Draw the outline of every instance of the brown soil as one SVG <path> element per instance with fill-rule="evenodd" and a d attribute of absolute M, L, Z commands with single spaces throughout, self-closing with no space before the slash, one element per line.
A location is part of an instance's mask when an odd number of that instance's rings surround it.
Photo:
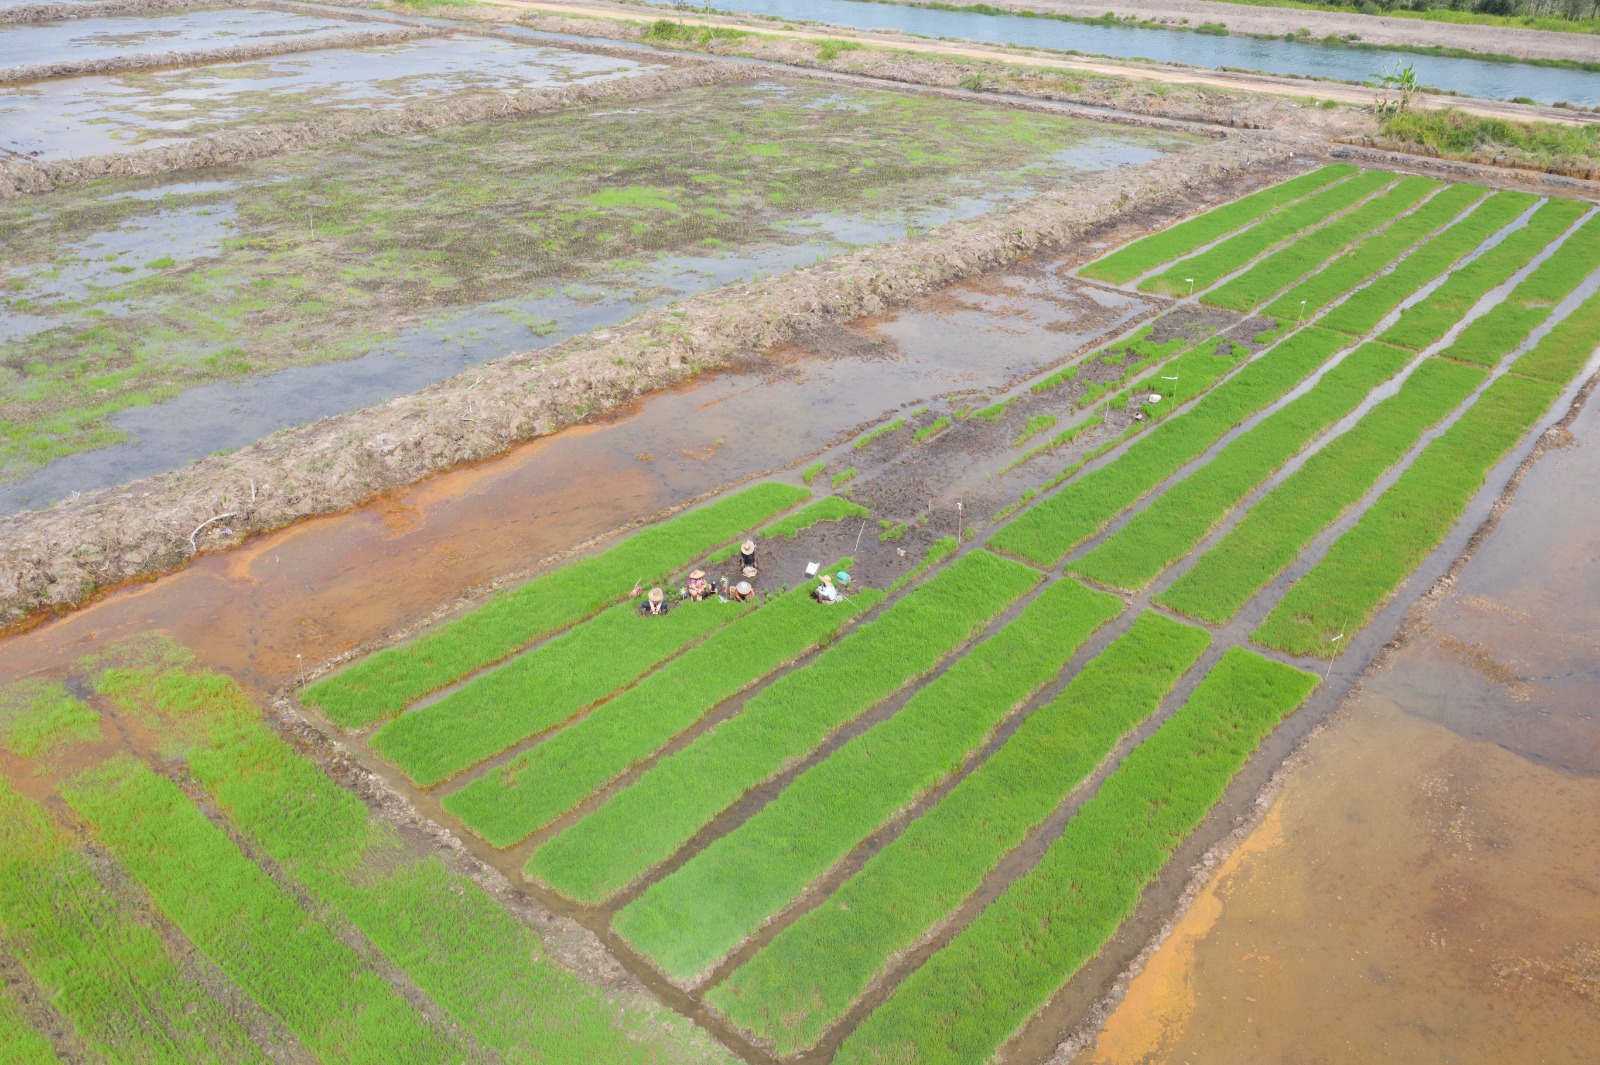
<path fill-rule="evenodd" d="M 1581 32 L 1565 33 L 1501 26 L 1456 24 L 1422 19 L 1367 15 L 1352 11 L 1303 10 L 1204 0 L 987 0 L 993 7 L 1068 15 L 1081 18 L 1102 18 L 1108 11 L 1119 17 L 1177 25 L 1222 24 L 1232 32 L 1277 37 L 1304 27 L 1316 38 L 1356 35 L 1362 42 L 1377 45 L 1440 46 L 1523 58 L 1592 61 L 1600 48 L 1596 35 Z"/>
<path fill-rule="evenodd" d="M 554 348 L 507 357 L 410 396 L 277 434 L 229 456 L 209 458 L 180 471 L 100 492 L 0 521 L 0 620 L 15 623 L 36 610 L 78 604 L 97 589 L 171 569 L 191 555 L 190 533 L 214 515 L 229 515 L 226 524 L 245 534 L 281 526 L 302 517 L 340 510 L 454 465 L 495 455 L 508 447 L 787 339 L 793 327 L 807 320 L 846 319 L 872 314 L 938 287 L 1078 238 L 1094 227 L 1156 206 L 1209 195 L 1223 183 L 1262 180 L 1303 145 L 1279 137 L 1236 136 L 1190 153 L 1168 156 L 1139 168 L 1097 175 L 1002 211 L 755 283 L 706 293 L 603 333 L 575 338 Z M 195 538 L 200 549 L 237 542 L 216 535 L 224 522 L 215 522 Z"/>

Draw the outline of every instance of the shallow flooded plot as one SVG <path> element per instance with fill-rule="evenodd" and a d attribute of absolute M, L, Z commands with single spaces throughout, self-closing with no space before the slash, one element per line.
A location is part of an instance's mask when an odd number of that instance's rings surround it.
<path fill-rule="evenodd" d="M 164 145 L 242 124 L 256 125 L 306 121 L 329 109 L 398 107 L 435 94 L 514 92 L 627 75 L 659 67 L 625 59 L 467 35 L 456 35 L 360 48 L 330 50 L 184 69 L 140 71 L 20 84 L 0 92 L 0 146 L 40 159 L 58 159 Z"/>
<path fill-rule="evenodd" d="M 206 449 L 244 444 L 265 431 L 409 391 L 473 364 L 616 321 L 686 293 L 801 266 L 846 249 L 980 213 L 1089 171 L 1151 159 L 1195 141 L 1064 118 L 866 91 L 769 82 L 685 91 L 631 104 L 460 128 L 423 137 L 375 139 L 335 151 L 293 156 L 232 169 L 224 181 L 129 185 L 118 193 L 80 191 L 0 211 L 10 267 L 0 292 L 11 328 L 0 347 L 11 399 L 0 408 L 8 438 L 0 447 L 0 475 L 12 479 L 62 455 L 116 440 L 109 416 L 194 385 L 361 357 L 360 366 L 324 370 L 224 402 L 231 438 L 204 441 Z M 31 504 L 107 483 L 96 479 L 39 483 L 24 493 Z M 171 468 L 204 453 L 195 433 L 182 454 L 164 454 L 154 469 Z"/>
<path fill-rule="evenodd" d="M 84 19 L 0 27 L 0 69 L 51 63 L 96 61 L 124 56 L 219 48 L 332 33 L 392 33 L 393 25 L 249 8 L 223 8 L 152 16 Z"/>

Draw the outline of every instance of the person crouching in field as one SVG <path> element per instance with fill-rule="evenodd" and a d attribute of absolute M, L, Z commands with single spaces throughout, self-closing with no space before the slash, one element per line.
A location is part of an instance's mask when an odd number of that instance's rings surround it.
<path fill-rule="evenodd" d="M 817 588 L 813 591 L 812 596 L 818 603 L 831 604 L 839 600 L 839 592 L 834 584 L 833 579 L 830 575 L 824 574 L 820 577 L 820 582 Z"/>
<path fill-rule="evenodd" d="M 668 613 L 669 607 L 665 600 L 665 595 L 660 587 L 651 588 L 645 599 L 638 605 L 638 611 L 641 616 L 663 616 Z"/>

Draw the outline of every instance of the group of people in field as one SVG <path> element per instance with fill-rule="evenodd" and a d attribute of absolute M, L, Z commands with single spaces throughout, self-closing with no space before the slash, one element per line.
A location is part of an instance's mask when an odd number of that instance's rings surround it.
<path fill-rule="evenodd" d="M 726 576 L 718 580 L 708 577 L 704 570 L 698 568 L 690 572 L 687 583 L 679 589 L 678 602 L 701 602 L 713 599 L 726 602 L 751 602 L 757 594 L 752 580 L 758 575 L 757 546 L 753 540 L 745 540 L 739 549 L 738 566 L 741 579 L 732 584 Z M 661 586 L 650 588 L 636 608 L 641 616 L 661 616 L 667 614 L 672 607 L 667 594 Z M 823 574 L 810 596 L 818 602 L 825 604 L 837 602 L 843 597 L 833 575 Z M 641 589 L 636 585 L 631 595 L 638 595 Z"/>

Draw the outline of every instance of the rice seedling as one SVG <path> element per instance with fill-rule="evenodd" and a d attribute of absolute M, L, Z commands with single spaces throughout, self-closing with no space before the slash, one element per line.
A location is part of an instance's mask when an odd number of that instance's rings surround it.
<path fill-rule="evenodd" d="M 126 756 L 120 756 L 60 786 L 62 797 L 152 897 L 162 912 L 202 951 L 252 997 L 279 1018 L 311 1053 L 347 1062 L 386 1065 L 397 1062 L 461 1059 L 464 1047 L 428 1024 L 402 996 L 236 848 L 222 829 L 212 824 L 174 783 Z"/>
<path fill-rule="evenodd" d="M 826 466 L 826 462 L 817 462 L 805 468 L 802 472 L 802 480 L 808 486 L 812 484 L 817 476 L 822 473 Z"/>
<path fill-rule="evenodd" d="M 715 602 L 681 603 L 664 617 L 639 618 L 632 603 L 617 606 L 455 690 L 437 702 L 388 721 L 370 739 L 373 751 L 399 768 L 419 787 L 430 787 L 511 746 L 564 723 L 636 680 L 661 662 L 728 623 L 748 608 L 742 604 Z"/>
<path fill-rule="evenodd" d="M 718 705 L 835 635 L 845 624 L 882 601 L 884 592 L 866 588 L 827 610 L 818 610 L 804 585 L 776 597 L 653 673 L 648 685 L 632 688 L 596 708 L 591 714 L 444 798 L 443 807 L 495 847 L 509 847 L 537 830 L 695 724 Z M 847 569 L 849 558 L 835 564 Z"/>
<path fill-rule="evenodd" d="M 1001 528 L 989 539 L 992 546 L 1045 565 L 1056 565 L 1074 546 L 1098 532 L 1114 516 L 1137 501 L 1184 464 L 1198 456 L 1234 426 L 1290 390 L 1347 343 L 1341 335 L 1312 326 L 1286 339 L 1265 356 L 1245 365 L 1238 373 L 1213 389 L 1186 414 L 1157 426 L 1111 463 L 1081 477 Z"/>
<path fill-rule="evenodd" d="M 1323 263 L 1348 250 L 1359 240 L 1375 230 L 1386 229 L 1388 223 L 1442 186 L 1441 182 L 1418 177 L 1402 178 L 1388 191 L 1262 259 L 1243 273 L 1203 296 L 1202 303 L 1243 312 L 1260 305 L 1298 279 L 1313 275 Z"/>
<path fill-rule="evenodd" d="M 1082 275 L 1122 285 L 1158 266 L 1187 254 L 1286 205 L 1328 184 L 1354 175 L 1358 170 L 1343 163 L 1318 169 L 1239 199 L 1129 244 L 1079 269 Z"/>
<path fill-rule="evenodd" d="M 1334 216 L 1396 181 L 1396 175 L 1378 171 L 1365 171 L 1354 177 L 1317 192 L 1255 225 L 1190 258 L 1181 260 L 1163 274 L 1144 280 L 1138 287 L 1142 291 L 1175 296 L 1182 296 L 1208 289 L 1223 277 L 1242 268 L 1277 244 L 1325 224 Z"/>
<path fill-rule="evenodd" d="M 1057 416 L 1041 414 L 1030 416 L 1023 429 L 1013 442 L 1013 447 L 1020 447 L 1034 437 L 1054 427 L 1058 420 Z"/>
<path fill-rule="evenodd" d="M 857 477 L 859 472 L 856 467 L 851 466 L 832 476 L 830 483 L 832 488 L 836 490 Z"/>
<path fill-rule="evenodd" d="M 1037 865 L 908 978 L 844 1042 L 835 1059 L 842 1064 L 913 1060 L 922 1065 L 948 1065 L 986 1060 L 1101 947 L 1133 911 L 1143 890 L 1208 812 L 1265 736 L 1304 702 L 1318 682 L 1314 676 L 1231 647 L 1177 713 L 1149 740 L 1135 748 L 1075 817 Z"/>
<path fill-rule="evenodd" d="M 618 914 L 613 924 L 621 936 L 675 979 L 698 978 L 746 936 L 799 895 L 807 885 L 880 825 L 952 773 L 1009 713 L 1050 680 L 1095 630 L 1121 612 L 1121 601 L 1068 580 L 1051 586 L 1010 624 L 969 652 L 910 699 L 898 713 L 857 737 L 793 781 L 771 804 L 649 889 Z"/>
<path fill-rule="evenodd" d="M 57 825 L 45 807 L 19 793 L 0 776 L 0 929 L 11 952 L 66 1020 L 85 1048 L 110 1060 L 150 1062 L 266 1062 L 245 1030 L 165 945 L 161 931 L 149 923 L 126 898 L 107 888 L 72 838 Z M 0 1061 L 12 1061 L 7 1043 L 0 1045 Z M 0 1022 L 0 1042 L 8 1034 Z"/>
<path fill-rule="evenodd" d="M 872 429 L 857 440 L 854 445 L 855 450 L 861 450 L 878 438 L 901 428 L 905 425 L 905 417 L 899 417 L 890 422 Z"/>
<path fill-rule="evenodd" d="M 0 747 L 26 759 L 36 759 L 73 743 L 93 740 L 100 736 L 99 713 L 75 697 L 59 682 L 30 679 L 16 682 L 0 689 Z"/>
<path fill-rule="evenodd" d="M 926 442 L 941 433 L 952 424 L 952 419 L 948 416 L 940 414 L 934 421 L 923 427 L 916 430 L 913 435 L 915 442 L 919 444 Z"/>
<path fill-rule="evenodd" d="M 320 709 L 342 728 L 360 728 L 400 712 L 408 703 L 503 658 L 541 636 L 566 627 L 623 598 L 636 582 L 670 573 L 714 547 L 807 499 L 807 490 L 774 482 L 765 482 L 632 535 L 601 554 L 566 565 L 502 595 L 408 643 L 386 649 L 306 689 L 301 700 Z"/>
<path fill-rule="evenodd" d="M 1396 374 L 1414 355 L 1374 342 L 1356 350 L 1327 372 L 1315 386 L 1234 440 L 1204 466 L 1165 491 L 1143 511 L 1087 554 L 1067 565 L 1070 571 L 1116 589 L 1139 590 L 1188 552 L 1257 485 L 1329 427 L 1355 409 L 1376 386 Z"/>
<path fill-rule="evenodd" d="M 1327 449 L 1320 451 L 1253 507 L 1237 526 L 1198 559 L 1194 566 L 1157 597 L 1156 602 L 1201 620 L 1219 624 L 1233 617 L 1244 604 L 1294 561 L 1309 541 L 1359 500 L 1386 470 L 1401 459 L 1426 429 L 1444 418 L 1480 384 L 1485 374 L 1476 368 L 1441 360 L 1427 360 L 1405 381 L 1398 394 L 1378 404 L 1352 429 Z"/>
<path fill-rule="evenodd" d="M 1538 342 L 1533 349 L 1520 356 L 1511 367 L 1512 372 L 1533 378 L 1565 384 L 1580 372 L 1593 356 L 1600 341 L 1600 293 L 1590 297 Z"/>
<path fill-rule="evenodd" d="M 1395 484 L 1334 544 L 1323 559 L 1292 587 L 1251 638 L 1260 644 L 1296 654 L 1334 657 L 1350 644 L 1348 639 L 1332 642 L 1337 634 L 1348 636 L 1361 629 L 1450 530 L 1495 463 L 1521 439 L 1561 390 L 1556 384 L 1507 375 L 1494 382 L 1451 428 L 1427 446 Z"/>
<path fill-rule="evenodd" d="M 991 422 L 999 420 L 1016 400 L 1016 396 L 998 402 L 984 408 L 979 409 L 972 413 L 973 418 Z"/>
<path fill-rule="evenodd" d="M 816 908 L 804 914 L 707 996 L 706 1001 L 730 1021 L 787 1055 L 813 1045 L 887 967 L 896 955 L 918 941 L 977 888 L 985 876 L 1087 776 L 1125 735 L 1145 720 L 1211 642 L 1208 633 L 1148 612 L 1083 668 L 1055 700 L 1033 713 L 1001 748 Z"/>
<path fill-rule="evenodd" d="M 1039 580 L 1037 572 L 981 551 L 966 555 L 795 672 L 789 673 L 751 698 L 737 715 L 661 761 L 607 803 L 534 851 L 526 872 L 582 903 L 602 901 L 669 856 L 739 796 L 813 749 L 837 729 L 928 670 L 968 640 Z"/>
<path fill-rule="evenodd" d="M 6 1057 L 0 1059 L 7 1065 L 55 1065 L 59 1060 L 50 1043 L 46 1038 L 27 1024 L 9 995 L 0 988 L 0 1048 Z"/>
<path fill-rule="evenodd" d="M 805 530 L 823 522 L 838 521 L 853 517 L 868 517 L 870 512 L 866 507 L 840 496 L 829 496 L 812 504 L 798 512 L 763 529 L 760 535 L 770 538 L 792 538 Z"/>

